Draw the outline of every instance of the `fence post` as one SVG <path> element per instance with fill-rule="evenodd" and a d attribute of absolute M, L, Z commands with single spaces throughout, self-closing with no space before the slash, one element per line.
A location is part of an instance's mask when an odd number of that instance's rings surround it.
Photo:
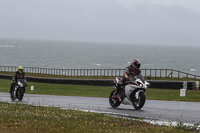
<path fill-rule="evenodd" d="M 172 68 L 171 77 L 172 79 L 173 76 L 173 70 Z"/>
<path fill-rule="evenodd" d="M 180 71 L 178 71 L 178 78 L 180 78 Z"/>
<path fill-rule="evenodd" d="M 110 76 L 113 76 L 113 68 L 112 71 L 112 75 Z"/>
<path fill-rule="evenodd" d="M 162 74 L 162 69 L 160 69 L 160 79 L 162 76 L 161 77 Z"/>
<path fill-rule="evenodd" d="M 150 78 L 151 76 L 151 68 L 150 70 Z"/>

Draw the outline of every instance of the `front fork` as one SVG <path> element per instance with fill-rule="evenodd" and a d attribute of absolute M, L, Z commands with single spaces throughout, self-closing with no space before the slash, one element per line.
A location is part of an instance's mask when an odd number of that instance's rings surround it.
<path fill-rule="evenodd" d="M 15 87 L 14 90 L 13 94 L 14 94 L 15 97 L 17 92 L 17 87 Z"/>
<path fill-rule="evenodd" d="M 145 94 L 146 93 L 142 90 L 138 90 L 140 91 L 135 92 L 135 100 L 137 101 L 141 100 L 139 98 L 139 93 L 142 92 Z"/>

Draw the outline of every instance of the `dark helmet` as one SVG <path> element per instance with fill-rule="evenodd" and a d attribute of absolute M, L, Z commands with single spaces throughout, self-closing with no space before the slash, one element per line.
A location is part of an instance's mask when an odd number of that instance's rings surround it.
<path fill-rule="evenodd" d="M 141 64 L 139 60 L 140 59 L 133 59 L 132 65 L 134 68 L 138 70 L 140 68 Z"/>

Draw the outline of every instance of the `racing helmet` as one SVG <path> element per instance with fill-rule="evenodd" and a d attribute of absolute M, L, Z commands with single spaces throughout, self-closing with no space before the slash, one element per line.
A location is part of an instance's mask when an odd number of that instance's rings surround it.
<path fill-rule="evenodd" d="M 21 73 L 23 72 L 23 67 L 21 66 L 18 67 L 18 72 Z"/>
<path fill-rule="evenodd" d="M 141 64 L 139 60 L 140 59 L 133 59 L 132 65 L 134 69 L 135 68 L 137 70 L 140 68 Z"/>

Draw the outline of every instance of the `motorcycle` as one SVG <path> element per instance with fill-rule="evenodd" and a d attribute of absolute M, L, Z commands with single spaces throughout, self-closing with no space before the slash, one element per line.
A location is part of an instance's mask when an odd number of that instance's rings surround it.
<path fill-rule="evenodd" d="M 22 101 L 25 91 L 25 87 L 27 86 L 26 80 L 22 79 L 18 79 L 16 84 L 13 89 L 11 93 L 11 100 L 14 101 L 17 99 L 20 101 Z"/>
<path fill-rule="evenodd" d="M 141 109 L 144 106 L 146 99 L 145 93 L 146 89 L 151 85 L 146 81 L 145 81 L 142 75 L 135 75 L 134 77 L 130 78 L 130 80 L 127 84 L 127 85 L 121 87 L 121 89 L 118 93 L 118 95 L 116 95 L 117 85 L 121 82 L 119 77 L 116 77 L 116 80 L 114 82 L 114 88 L 115 88 L 111 93 L 109 98 L 109 102 L 110 104 L 113 108 L 117 108 L 121 103 L 127 105 L 127 104 L 131 105 L 130 104 L 137 110 Z"/>

